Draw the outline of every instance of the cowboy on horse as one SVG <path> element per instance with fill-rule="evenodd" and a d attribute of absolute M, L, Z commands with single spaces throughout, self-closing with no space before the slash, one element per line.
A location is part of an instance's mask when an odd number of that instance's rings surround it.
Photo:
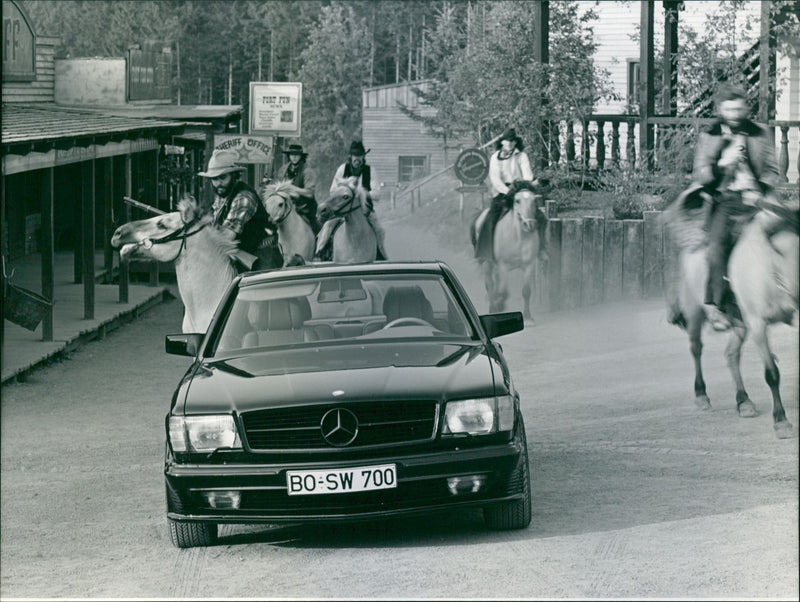
<path fill-rule="evenodd" d="M 198 174 L 202 177 L 210 179 L 215 195 L 212 207 L 215 225 L 229 229 L 233 232 L 242 252 L 235 255 L 241 269 L 260 269 L 279 266 L 282 264 L 273 225 L 270 220 L 257 192 L 245 182 L 240 179 L 240 172 L 247 168 L 236 164 L 238 154 L 228 151 L 215 150 L 210 159 L 206 171 Z"/>
<path fill-rule="evenodd" d="M 780 179 L 777 168 L 772 140 L 766 129 L 747 118 L 748 112 L 746 93 L 742 88 L 722 84 L 717 95 L 718 120 L 705 132 L 701 133 L 695 155 L 692 185 L 675 200 L 677 210 L 704 203 L 706 207 L 705 227 L 707 247 L 706 254 L 709 274 L 705 293 L 704 306 L 706 317 L 715 330 L 727 330 L 731 325 L 730 315 L 736 305 L 726 278 L 728 260 L 743 228 L 763 207 L 771 207 L 773 212 L 762 212 L 760 218 L 768 230 L 778 229 L 785 220 L 774 212 L 786 213 L 773 189 Z"/>
<path fill-rule="evenodd" d="M 524 143 L 513 128 L 508 128 L 502 134 L 497 143 L 497 149 L 490 159 L 489 177 L 494 193 L 491 205 L 485 218 L 481 221 L 475 246 L 475 256 L 481 262 L 494 259 L 494 231 L 499 220 L 512 206 L 514 193 L 519 189 L 518 182 L 529 182 L 535 189 L 539 184 L 539 180 L 534 180 L 528 156 L 524 151 Z M 547 218 L 537 206 L 536 223 L 541 242 L 545 240 Z M 546 254 L 545 245 L 540 245 L 540 257 Z"/>
<path fill-rule="evenodd" d="M 369 151 L 364 148 L 363 143 L 359 140 L 354 140 L 350 146 L 348 160 L 339 166 L 333 177 L 330 189 L 330 196 L 339 194 L 342 188 L 364 191 L 364 212 L 369 224 L 374 231 L 377 241 L 377 260 L 383 260 L 387 258 L 385 246 L 385 233 L 383 227 L 378 223 L 373 204 L 379 197 L 373 189 L 374 185 L 378 181 L 374 170 L 366 161 L 366 155 Z M 325 221 L 319 234 L 317 248 L 317 255 L 323 259 L 330 258 L 332 252 L 330 248 L 334 232 L 343 220 L 337 217 Z"/>

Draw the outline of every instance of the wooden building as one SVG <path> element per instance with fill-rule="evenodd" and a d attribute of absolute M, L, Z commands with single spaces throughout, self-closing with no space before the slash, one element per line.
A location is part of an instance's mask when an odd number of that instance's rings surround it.
<path fill-rule="evenodd" d="M 135 194 L 156 204 L 159 148 L 184 130 L 183 124 L 175 121 L 114 116 L 55 105 L 55 84 L 54 51 L 59 38 L 36 36 L 24 12 L 11 0 L 3 0 L 4 21 L 12 21 L 16 52 L 3 54 L 2 111 L 2 179 L 0 183 L 2 224 L 2 252 L 4 263 L 34 253 L 41 258 L 41 298 L 52 303 L 54 287 L 54 253 L 72 254 L 74 282 L 83 284 L 84 318 L 93 319 L 95 307 L 95 281 L 113 270 L 115 255 L 110 247 L 110 239 L 115 223 L 123 221 L 126 214 L 122 198 Z M 43 320 L 42 337 L 46 342 L 53 338 L 53 306 Z M 127 272 L 120 266 L 120 301 L 127 301 Z M 96 254 L 103 258 L 97 266 Z"/>
<path fill-rule="evenodd" d="M 441 170 L 453 163 L 460 150 L 472 144 L 468 139 L 447 141 L 433 135 L 423 123 L 408 116 L 399 108 L 399 103 L 422 116 L 434 115 L 434 109 L 421 105 L 414 88 L 425 90 L 430 82 L 420 81 L 367 88 L 362 91 L 362 109 L 363 113 L 362 132 L 364 145 L 370 152 L 368 159 L 376 171 L 382 184 L 389 188 L 401 188 L 409 183 Z"/>

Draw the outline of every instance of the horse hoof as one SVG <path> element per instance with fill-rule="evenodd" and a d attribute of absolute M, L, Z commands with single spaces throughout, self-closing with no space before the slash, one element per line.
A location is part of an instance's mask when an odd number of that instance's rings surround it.
<path fill-rule="evenodd" d="M 694 401 L 696 406 L 701 410 L 706 411 L 711 409 L 711 405 L 709 397 L 706 395 L 698 395 Z"/>
<path fill-rule="evenodd" d="M 792 424 L 787 421 L 784 421 L 774 424 L 774 428 L 776 433 L 777 438 L 784 439 L 793 438 L 795 434 Z"/>
<path fill-rule="evenodd" d="M 755 406 L 749 399 L 739 404 L 738 409 L 739 416 L 743 418 L 748 418 L 757 417 L 758 413 Z"/>

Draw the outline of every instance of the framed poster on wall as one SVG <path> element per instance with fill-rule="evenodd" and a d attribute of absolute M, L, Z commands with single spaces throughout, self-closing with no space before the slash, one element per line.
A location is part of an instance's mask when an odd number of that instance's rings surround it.
<path fill-rule="evenodd" d="M 250 82 L 249 133 L 288 138 L 301 137 L 302 82 Z"/>

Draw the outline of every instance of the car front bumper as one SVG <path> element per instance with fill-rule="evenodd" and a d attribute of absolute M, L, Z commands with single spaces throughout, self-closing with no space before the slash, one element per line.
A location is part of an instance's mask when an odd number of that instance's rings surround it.
<path fill-rule="evenodd" d="M 168 518 L 178 521 L 204 521 L 218 523 L 264 523 L 287 524 L 365 520 L 429 512 L 469 506 L 486 506 L 494 503 L 523 498 L 524 492 L 519 467 L 526 460 L 524 436 L 518 430 L 514 438 L 506 443 L 452 450 L 381 457 L 371 461 L 334 461 L 298 463 L 269 463 L 183 464 L 168 460 L 165 468 Z M 397 466 L 397 488 L 372 491 L 306 495 L 291 495 L 287 493 L 286 470 L 338 469 L 393 464 Z M 208 492 L 241 492 L 239 508 L 214 508 L 207 499 Z M 447 483 L 449 477 L 483 476 L 483 485 L 476 491 L 469 490 L 452 493 Z"/>

